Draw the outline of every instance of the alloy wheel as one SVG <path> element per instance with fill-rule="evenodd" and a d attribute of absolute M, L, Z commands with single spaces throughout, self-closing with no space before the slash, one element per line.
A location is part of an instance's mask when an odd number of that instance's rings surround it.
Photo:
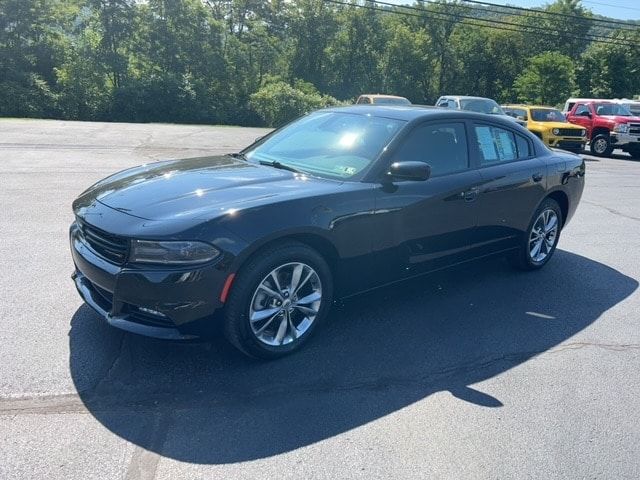
<path fill-rule="evenodd" d="M 600 154 L 604 154 L 606 151 L 608 147 L 608 142 L 603 138 L 599 138 L 594 142 L 593 147 L 595 153 Z"/>
<path fill-rule="evenodd" d="M 307 264 L 296 262 L 290 262 L 282 265 L 274 269 L 260 282 L 253 295 L 249 310 L 249 321 L 253 333 L 260 342 L 270 346 L 280 346 L 288 344 L 296 340 L 306 333 L 313 323 L 319 311 L 322 300 L 322 287 L 320 279 L 315 270 Z"/>
<path fill-rule="evenodd" d="M 532 260 L 537 263 L 543 262 L 551 252 L 556 242 L 559 227 L 558 216 L 554 210 L 549 208 L 542 211 L 534 223 L 529 238 L 529 255 Z"/>

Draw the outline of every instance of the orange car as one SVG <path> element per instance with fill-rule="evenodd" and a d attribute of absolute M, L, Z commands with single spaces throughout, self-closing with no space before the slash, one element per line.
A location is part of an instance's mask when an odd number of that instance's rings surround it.
<path fill-rule="evenodd" d="M 410 105 L 411 103 L 407 98 L 399 96 L 388 95 L 378 94 L 363 94 L 358 97 L 356 104 L 360 104 L 391 105 Z"/>

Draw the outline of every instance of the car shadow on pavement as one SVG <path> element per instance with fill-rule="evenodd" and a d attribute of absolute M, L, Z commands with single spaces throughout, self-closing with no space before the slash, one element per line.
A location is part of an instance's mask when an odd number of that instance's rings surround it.
<path fill-rule="evenodd" d="M 260 362 L 245 358 L 221 339 L 210 343 L 171 343 L 125 334 L 105 325 L 89 307 L 83 306 L 74 314 L 70 336 L 70 370 L 79 394 L 89 412 L 110 431 L 143 448 L 180 461 L 208 464 L 230 463 L 263 458 L 300 448 L 358 427 L 399 410 L 436 392 L 448 391 L 458 399 L 486 408 L 500 408 L 503 401 L 472 385 L 495 376 L 553 348 L 571 348 L 571 338 L 636 290 L 639 282 L 607 266 L 578 255 L 558 250 L 554 259 L 542 271 L 527 273 L 513 271 L 500 259 L 485 260 L 359 296 L 334 307 L 326 324 L 302 351 L 278 361 Z M 522 388 L 530 388 L 527 378 L 522 378 Z"/>

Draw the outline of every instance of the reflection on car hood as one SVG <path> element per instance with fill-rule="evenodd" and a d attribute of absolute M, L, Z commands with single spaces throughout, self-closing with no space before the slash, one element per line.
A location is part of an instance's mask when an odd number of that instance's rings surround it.
<path fill-rule="evenodd" d="M 534 124 L 550 129 L 554 128 L 563 129 L 572 129 L 581 130 L 585 128 L 582 126 L 566 122 L 544 121 L 529 120 L 529 124 Z"/>
<path fill-rule="evenodd" d="M 76 211 L 97 201 L 114 209 L 148 220 L 158 220 L 188 216 L 214 217 L 241 208 L 245 208 L 275 201 L 327 192 L 339 188 L 340 182 L 325 180 L 254 164 L 227 156 L 220 156 L 168 161 L 137 167 L 118 173 L 99 182 L 84 192 L 73 204 Z"/>
<path fill-rule="evenodd" d="M 607 120 L 613 123 L 635 123 L 640 122 L 640 117 L 634 116 L 607 115 L 599 115 L 599 118 Z"/>

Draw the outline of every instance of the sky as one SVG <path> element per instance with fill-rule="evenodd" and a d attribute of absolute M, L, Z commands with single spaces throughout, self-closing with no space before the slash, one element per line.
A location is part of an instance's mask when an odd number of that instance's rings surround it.
<path fill-rule="evenodd" d="M 618 19 L 627 20 L 640 20 L 640 0 L 582 0 L 583 6 L 596 14 Z M 553 3 L 553 0 L 486 0 L 489 2 L 497 4 L 516 6 L 528 8 L 544 6 L 546 4 Z M 414 0 L 384 0 L 397 4 L 411 4 Z"/>

